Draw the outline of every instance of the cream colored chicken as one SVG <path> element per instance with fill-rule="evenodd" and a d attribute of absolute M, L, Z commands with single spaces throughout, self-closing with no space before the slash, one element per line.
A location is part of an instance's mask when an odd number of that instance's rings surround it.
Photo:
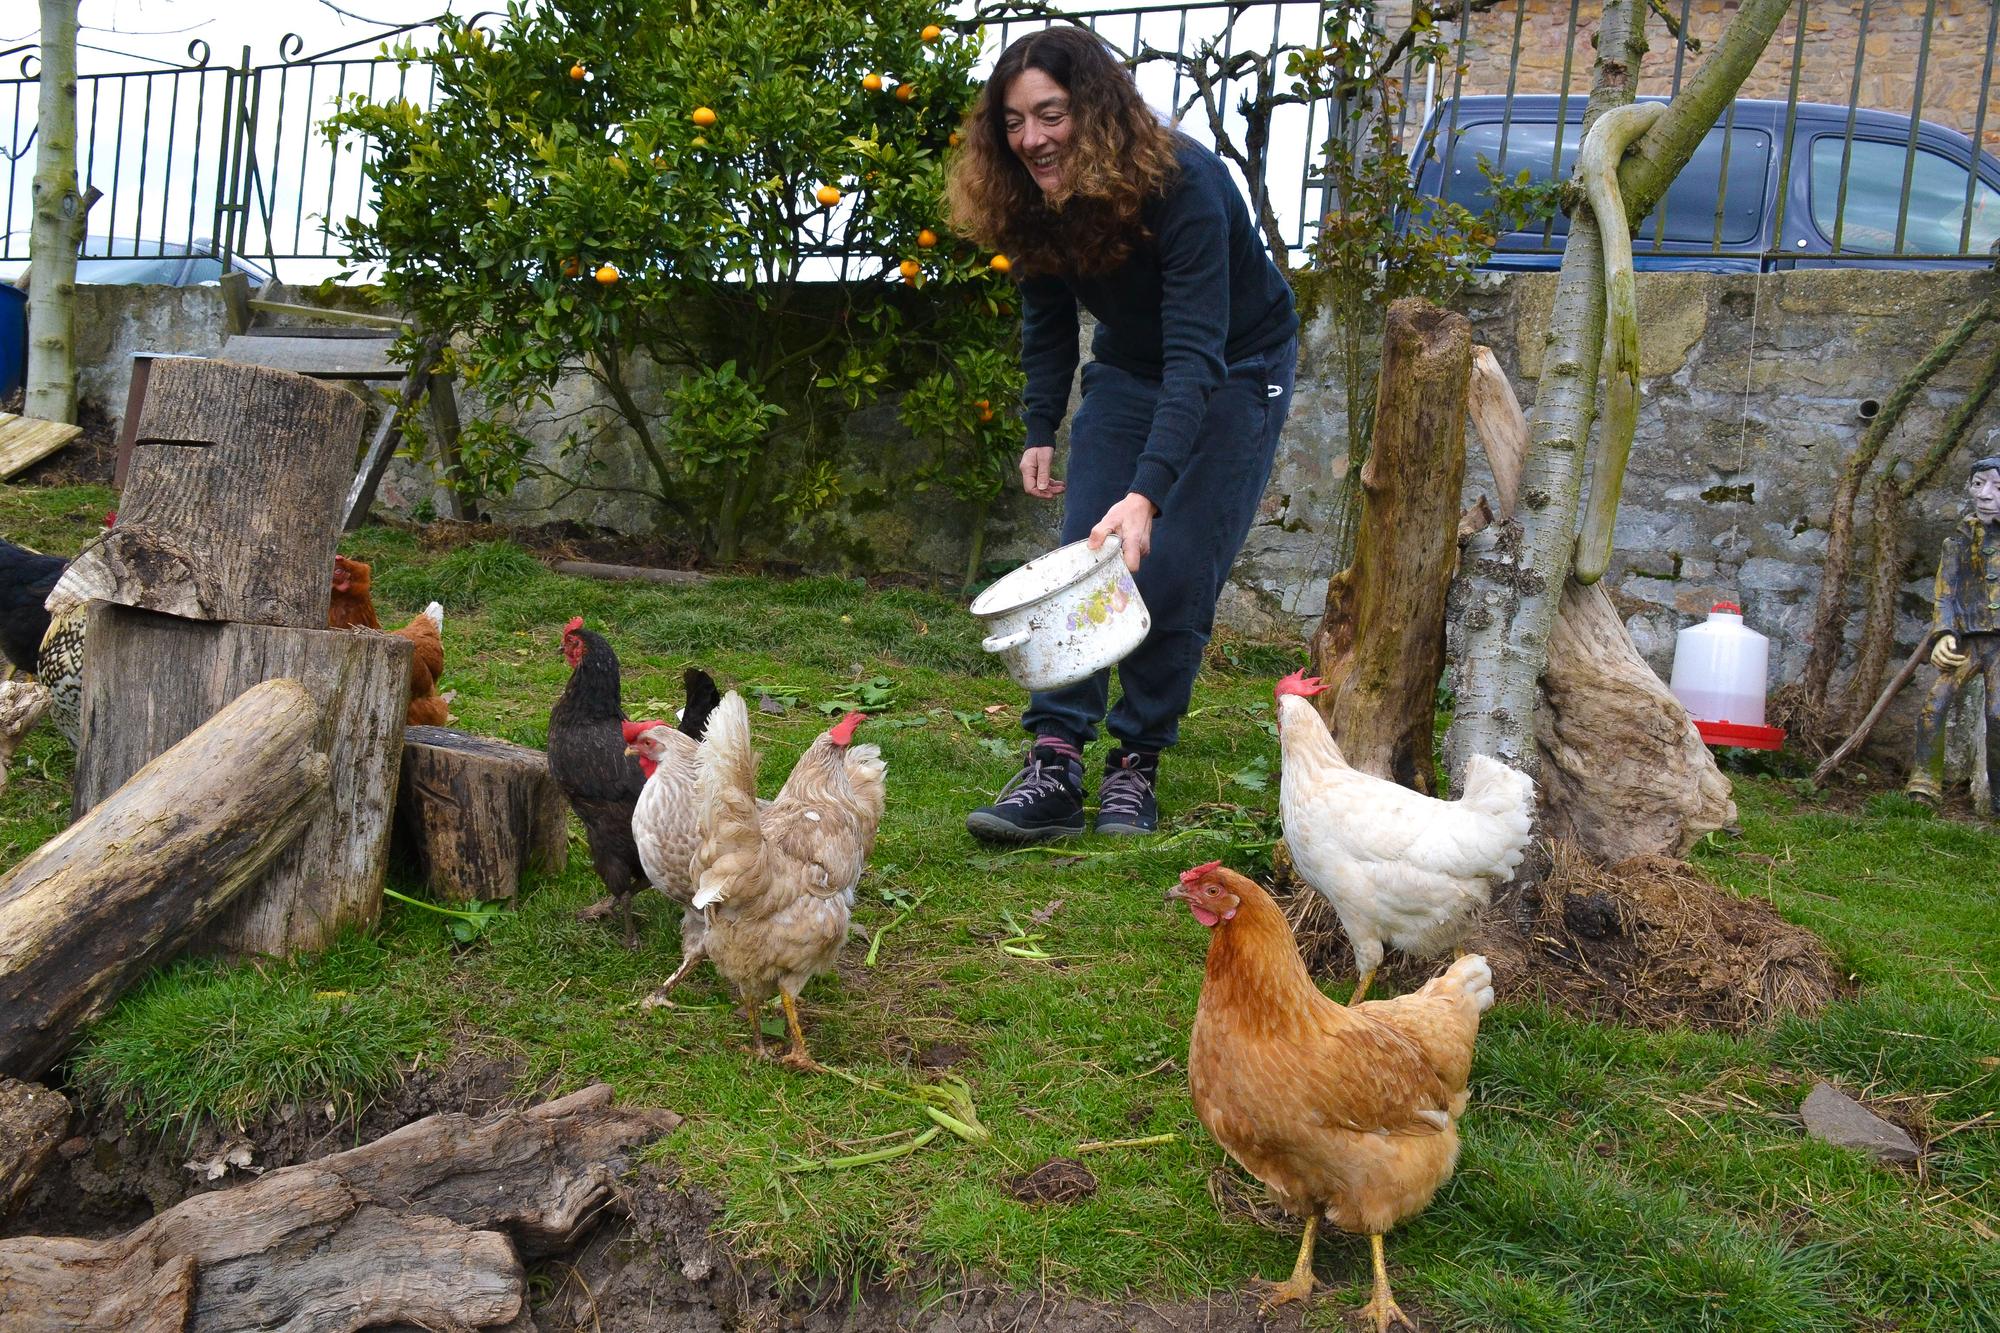
<path fill-rule="evenodd" d="M 765 1049 L 756 1011 L 774 994 L 781 998 L 791 1041 L 783 1063 L 804 1070 L 820 1069 L 807 1050 L 797 1011 L 798 994 L 812 977 L 831 969 L 848 932 L 856 887 L 872 848 L 884 807 L 886 768 L 875 745 L 852 745 L 853 732 L 865 715 L 851 712 L 806 748 L 777 796 L 762 809 L 756 797 L 757 755 L 751 750 L 747 708 L 732 690 L 710 720 L 700 759 L 697 792 L 699 841 L 694 860 L 694 908 L 705 912 L 705 949 L 715 967 L 738 991 L 759 1054 Z"/>
<path fill-rule="evenodd" d="M 1460 798 L 1444 802 L 1350 767 L 1310 699 L 1325 687 L 1300 671 L 1281 680 L 1275 690 L 1282 757 L 1280 806 L 1286 846 L 1299 877 L 1330 901 L 1353 947 L 1359 978 L 1349 1004 L 1362 1000 L 1388 946 L 1423 956 L 1461 947 L 1489 902 L 1493 887 L 1511 879 L 1524 854 L 1532 826 L 1534 788 L 1529 777 L 1484 755 L 1470 758 Z"/>

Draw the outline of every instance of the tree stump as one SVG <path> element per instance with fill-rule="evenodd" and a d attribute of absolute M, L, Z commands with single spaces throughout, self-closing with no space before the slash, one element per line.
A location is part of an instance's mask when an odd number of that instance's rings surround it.
<path fill-rule="evenodd" d="M 0 1073 L 36 1078 L 59 1060 L 81 1027 L 101 1015 L 134 980 L 178 952 L 198 928 L 269 867 L 326 807 L 329 761 L 314 740 L 322 716 L 305 685 L 280 679 L 250 690 L 141 768 L 104 800 L 0 879 Z"/>
<path fill-rule="evenodd" d="M 297 679 L 324 706 L 308 744 L 324 752 L 331 763 L 330 800 L 260 882 L 200 937 L 195 947 L 219 952 L 276 954 L 324 948 L 343 925 L 371 925 L 379 915 L 402 745 L 412 645 L 393 635 L 194 621 L 100 603 L 90 607 L 82 695 L 83 738 L 74 785 L 73 811 L 79 818 L 118 789 L 130 775 L 257 683 L 277 678 Z"/>
<path fill-rule="evenodd" d="M 568 805 L 549 773 L 542 751 L 442 727 L 419 726 L 406 729 L 397 805 L 397 836 L 434 895 L 446 902 L 514 897 L 524 870 L 557 871 L 567 862 Z"/>
<path fill-rule="evenodd" d="M 274 1171 L 235 1189 L 198 1194 L 121 1236 L 100 1240 L 30 1237 L 0 1240 L 0 1324 L 13 1333 L 54 1333 L 90 1329 L 207 1333 L 254 1328 L 329 1333 L 387 1326 L 461 1330 L 530 1327 L 523 1261 L 569 1249 L 613 1202 L 615 1183 L 633 1150 L 675 1128 L 679 1118 L 664 1110 L 613 1109 L 610 1087 L 600 1084 L 540 1106 L 479 1121 L 455 1113 L 430 1116 L 360 1148 Z"/>
<path fill-rule="evenodd" d="M 1361 477 L 1363 499 L 1353 564 L 1329 581 L 1324 616 L 1312 642 L 1313 661 L 1328 688 L 1316 700 L 1347 760 L 1354 768 L 1428 794 L 1435 788 L 1432 758 L 1436 687 L 1445 663 L 1445 605 L 1457 561 L 1458 508 L 1465 466 L 1464 441 L 1471 346 L 1468 320 L 1412 297 L 1393 302 L 1386 320 L 1373 443 Z"/>
<path fill-rule="evenodd" d="M 80 556 L 91 597 L 186 618 L 323 629 L 331 594 L 329 570 L 340 530 L 340 505 L 353 469 L 365 413 L 364 405 L 350 393 L 289 372 L 194 358 L 170 358 L 154 364 L 115 527 Z"/>

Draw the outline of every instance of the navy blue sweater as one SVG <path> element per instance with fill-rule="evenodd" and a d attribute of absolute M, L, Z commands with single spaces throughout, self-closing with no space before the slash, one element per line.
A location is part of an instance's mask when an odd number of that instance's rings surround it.
<path fill-rule="evenodd" d="M 1026 381 L 1023 403 L 1027 447 L 1052 444 L 1066 408 L 1078 360 L 1078 304 L 1097 319 L 1093 356 L 1124 371 L 1162 384 L 1150 432 L 1129 489 L 1160 506 L 1185 467 L 1212 392 L 1223 382 L 1228 365 L 1270 350 L 1292 337 L 1299 329 L 1291 289 L 1267 255 L 1233 179 L 1219 156 L 1184 136 L 1176 135 L 1178 174 L 1165 195 L 1144 205 L 1141 217 L 1152 237 L 1115 270 L 1087 276 L 1026 278 L 1020 284 L 1023 308 L 1022 363 Z"/>

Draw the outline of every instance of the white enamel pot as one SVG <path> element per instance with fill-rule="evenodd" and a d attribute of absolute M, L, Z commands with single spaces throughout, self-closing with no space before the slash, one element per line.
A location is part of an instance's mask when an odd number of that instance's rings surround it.
<path fill-rule="evenodd" d="M 1041 556 L 1016 569 L 982 592 L 969 609 L 990 630 L 981 647 L 998 655 L 1011 678 L 1030 691 L 1051 690 L 1080 681 L 1121 660 L 1143 642 L 1150 629 L 1150 615 L 1122 558 L 1120 539 L 1113 534 L 1095 552 L 1083 540 Z"/>

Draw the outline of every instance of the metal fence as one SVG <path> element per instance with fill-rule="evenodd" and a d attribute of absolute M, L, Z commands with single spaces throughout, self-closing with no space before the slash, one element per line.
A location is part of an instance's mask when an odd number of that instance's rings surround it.
<path fill-rule="evenodd" d="M 1904 0 L 1801 0 L 1745 86 L 1737 101 L 1637 240 L 1640 254 L 1706 257 L 1720 266 L 1765 267 L 1866 258 L 1886 262 L 1984 256 L 2000 238 L 2000 163 L 1979 147 L 2000 148 L 2000 112 L 1992 112 L 2000 1 Z M 272 63 L 216 64 L 206 43 L 192 43 L 184 66 L 79 76 L 79 175 L 104 193 L 91 216 L 89 254 L 146 258 L 194 247 L 260 260 L 289 278 L 318 277 L 339 267 L 343 251 L 325 224 L 372 210 L 360 150 L 329 144 L 319 122 L 349 93 L 432 104 L 436 84 L 427 65 L 402 66 L 381 53 L 383 41 L 428 27 L 419 23 L 309 56 L 289 37 Z M 982 10 L 986 61 L 1027 29 L 1065 20 L 1087 24 L 1130 58 L 1149 102 L 1180 117 L 1189 134 L 1213 143 L 1213 119 L 1236 146 L 1255 140 L 1253 192 L 1268 195 L 1276 240 L 1293 249 L 1309 246 L 1330 199 L 1321 166 L 1329 112 L 1323 102 L 1287 99 L 1286 55 L 1315 44 L 1354 7 L 1322 0 L 1223 0 L 1213 3 L 1120 7 L 1070 15 Z M 1442 8 L 1452 56 L 1437 70 L 1402 77 L 1403 140 L 1428 191 L 1481 208 L 1487 197 L 1480 159 L 1508 174 L 1565 175 L 1594 59 L 1594 20 L 1581 0 L 1462 0 Z M 12 102 L 0 260 L 26 259 L 37 95 L 35 49 L 22 47 L 17 77 L 0 79 L 0 116 Z M 1735 10 L 1729 0 L 1663 0 L 1671 32 L 1656 18 L 1641 91 L 1677 93 Z M 1563 243 L 1561 218 L 1504 238 L 1500 263 L 1547 264 Z M 1409 0 L 1379 0 L 1375 19 L 1392 34 L 1409 21 Z M 1260 99 L 1268 99 L 1258 135 L 1245 134 Z"/>

